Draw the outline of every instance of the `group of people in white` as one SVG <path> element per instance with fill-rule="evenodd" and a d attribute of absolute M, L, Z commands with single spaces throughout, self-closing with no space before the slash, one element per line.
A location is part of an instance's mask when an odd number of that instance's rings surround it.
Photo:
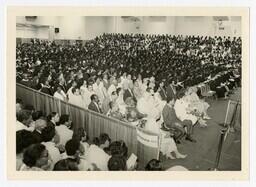
<path fill-rule="evenodd" d="M 177 87 L 183 85 L 180 83 L 175 84 L 173 81 L 164 86 L 164 81 L 157 84 L 154 77 L 146 78 L 142 78 L 139 74 L 136 80 L 133 80 L 130 74 L 125 73 L 120 77 L 110 76 L 109 78 L 107 74 L 103 74 L 103 79 L 95 77 L 94 82 L 89 82 L 85 80 L 81 86 L 77 88 L 77 82 L 73 81 L 71 86 L 65 94 L 60 85 L 53 96 L 83 108 L 95 111 L 124 121 L 133 122 L 142 119 L 146 119 L 145 129 L 152 132 L 157 133 L 162 135 L 161 152 L 167 157 L 173 159 L 175 158 L 171 153 L 175 152 L 176 158 L 186 158 L 186 155 L 179 153 L 175 143 L 180 143 L 183 137 L 192 142 L 196 142 L 196 140 L 192 138 L 192 129 L 195 124 L 198 124 L 202 127 L 207 127 L 206 120 L 210 119 L 207 113 L 209 107 L 208 103 L 198 97 L 197 92 L 198 91 L 196 86 L 177 91 Z M 65 83 L 63 76 L 59 76 L 59 82 Z M 80 77 L 78 70 L 77 77 Z M 130 123 L 134 125 L 138 123 Z"/>

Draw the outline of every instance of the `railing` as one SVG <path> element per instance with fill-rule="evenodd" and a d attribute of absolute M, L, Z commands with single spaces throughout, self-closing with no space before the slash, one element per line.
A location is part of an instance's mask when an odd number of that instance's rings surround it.
<path fill-rule="evenodd" d="M 159 149 L 160 135 L 156 134 L 138 128 L 130 123 L 128 123 L 112 118 L 106 116 L 102 114 L 86 109 L 80 107 L 58 99 L 51 96 L 17 83 L 16 86 L 16 97 L 22 99 L 25 104 L 30 104 L 34 106 L 36 110 L 44 111 L 47 115 L 51 112 L 57 112 L 61 115 L 62 114 L 69 114 L 71 119 L 73 122 L 73 130 L 75 131 L 81 127 L 85 129 L 91 141 L 93 137 L 96 137 L 100 135 L 100 133 L 106 133 L 110 136 L 112 140 L 123 140 L 126 144 L 128 148 L 128 154 L 133 153 L 137 155 L 141 164 L 145 165 L 149 160 L 154 158 L 158 158 L 159 154 Z M 137 130 L 148 135 L 152 136 L 157 137 L 158 146 L 157 148 L 148 146 L 137 141 Z"/>

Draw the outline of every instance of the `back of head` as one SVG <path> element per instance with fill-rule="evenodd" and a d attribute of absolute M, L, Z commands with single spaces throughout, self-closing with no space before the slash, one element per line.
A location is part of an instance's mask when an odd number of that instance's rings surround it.
<path fill-rule="evenodd" d="M 40 160 L 40 158 L 42 154 L 45 149 L 45 146 L 42 144 L 33 144 L 29 146 L 25 151 L 23 157 L 23 162 L 29 167 L 37 166 L 36 165 L 36 163 L 39 158 Z"/>
<path fill-rule="evenodd" d="M 108 134 L 104 133 L 102 133 L 101 135 L 100 133 L 99 140 L 99 144 L 102 145 L 106 143 L 106 141 L 109 141 L 110 144 L 111 140 Z"/>
<path fill-rule="evenodd" d="M 121 141 L 116 141 L 112 142 L 109 146 L 110 154 L 113 156 L 121 156 L 125 158 L 127 158 L 128 150 L 127 146 L 126 146 L 125 142 Z"/>
<path fill-rule="evenodd" d="M 43 112 L 41 111 L 36 111 L 32 113 L 32 119 L 35 121 L 43 116 Z"/>
<path fill-rule="evenodd" d="M 66 114 L 62 114 L 60 117 L 59 124 L 64 124 L 69 121 L 69 115 Z"/>
<path fill-rule="evenodd" d="M 25 130 L 21 130 L 16 132 L 16 154 L 19 154 L 20 153 L 25 149 L 31 145 L 37 142 L 36 141 L 36 140 L 32 133 L 32 132 Z"/>
<path fill-rule="evenodd" d="M 66 159 L 64 159 L 57 162 L 54 166 L 53 171 L 76 171 L 80 170 L 78 168 L 77 162 L 75 160 L 68 158 Z"/>
<path fill-rule="evenodd" d="M 46 126 L 46 127 L 42 129 L 41 135 L 42 139 L 43 142 L 47 142 L 52 141 L 53 137 L 54 139 L 55 133 L 55 127 L 51 126 Z"/>
<path fill-rule="evenodd" d="M 150 160 L 147 164 L 145 168 L 146 171 L 162 171 L 162 168 L 160 164 L 160 161 L 156 159 L 151 159 L 153 160 Z"/>
<path fill-rule="evenodd" d="M 108 163 L 108 167 L 109 171 L 126 171 L 127 169 L 126 162 L 125 158 L 124 158 L 120 156 L 113 156 L 109 159 Z"/>
<path fill-rule="evenodd" d="M 27 110 L 22 110 L 18 112 L 17 115 L 17 120 L 20 122 L 22 122 L 29 119 L 31 116 L 31 112 Z"/>
<path fill-rule="evenodd" d="M 67 142 L 65 145 L 66 154 L 69 156 L 72 156 L 76 155 L 76 154 L 79 150 L 80 146 L 80 142 L 79 141 L 75 139 L 72 139 L 68 141 Z"/>

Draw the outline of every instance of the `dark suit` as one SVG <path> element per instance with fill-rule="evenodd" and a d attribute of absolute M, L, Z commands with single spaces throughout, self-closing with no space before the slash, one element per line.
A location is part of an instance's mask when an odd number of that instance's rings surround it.
<path fill-rule="evenodd" d="M 188 134 L 191 134 L 192 128 L 192 122 L 188 120 L 180 121 L 177 117 L 174 109 L 167 104 L 166 104 L 163 109 L 162 114 L 164 123 L 163 125 L 166 130 L 169 130 L 174 132 L 174 138 L 175 140 L 179 140 L 185 135 L 185 131 L 184 127 L 187 127 L 188 129 Z M 176 125 L 176 123 L 180 124 L 182 127 Z M 191 124 L 189 123 L 191 122 Z"/>
<path fill-rule="evenodd" d="M 42 87 L 40 91 L 43 93 L 50 95 L 53 95 L 53 92 L 51 88 L 46 87 Z"/>
<path fill-rule="evenodd" d="M 100 109 L 98 105 L 98 108 L 94 102 L 91 102 L 88 107 L 88 109 L 99 113 L 102 113 L 101 109 Z"/>
<path fill-rule="evenodd" d="M 41 133 L 37 132 L 39 131 L 34 130 L 32 133 L 36 141 L 36 143 L 41 143 L 42 141 Z"/>
<path fill-rule="evenodd" d="M 160 88 L 159 95 L 160 93 L 161 99 L 166 101 L 167 99 L 167 94 L 164 88 Z"/>
<path fill-rule="evenodd" d="M 167 98 L 176 98 L 175 87 L 174 89 L 172 85 L 172 88 L 171 85 L 168 85 L 166 89 L 166 92 Z"/>
<path fill-rule="evenodd" d="M 124 92 L 123 98 L 124 102 L 125 102 L 128 97 L 134 98 L 133 99 L 136 103 L 136 98 L 132 90 L 126 89 Z"/>

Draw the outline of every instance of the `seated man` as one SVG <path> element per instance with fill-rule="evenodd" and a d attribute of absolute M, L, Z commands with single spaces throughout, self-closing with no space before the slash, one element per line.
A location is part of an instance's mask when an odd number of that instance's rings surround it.
<path fill-rule="evenodd" d="M 111 156 L 108 155 L 104 150 L 104 149 L 108 148 L 111 141 L 108 135 L 106 134 L 101 134 L 98 140 L 100 141 L 96 143 L 91 145 L 85 155 L 85 159 L 92 164 L 94 164 L 102 171 L 107 171 L 108 169 L 108 162 Z"/>
<path fill-rule="evenodd" d="M 170 129 L 174 129 L 175 133 L 176 133 L 174 138 L 176 142 L 176 143 L 180 143 L 180 139 L 184 136 L 185 130 L 186 127 L 187 129 L 186 136 L 186 140 L 193 142 L 195 142 L 197 141 L 193 139 L 191 135 L 192 133 L 192 127 L 193 129 L 192 122 L 189 120 L 185 120 L 181 121 L 176 115 L 174 108 L 175 99 L 173 98 L 167 98 L 167 102 L 163 109 L 162 114 L 165 128 L 168 130 Z"/>
<path fill-rule="evenodd" d="M 99 100 L 97 95 L 96 94 L 92 94 L 94 95 L 91 95 L 90 100 L 91 98 L 91 103 L 89 104 L 88 109 L 99 113 L 102 113 L 102 111 L 99 105 Z"/>

